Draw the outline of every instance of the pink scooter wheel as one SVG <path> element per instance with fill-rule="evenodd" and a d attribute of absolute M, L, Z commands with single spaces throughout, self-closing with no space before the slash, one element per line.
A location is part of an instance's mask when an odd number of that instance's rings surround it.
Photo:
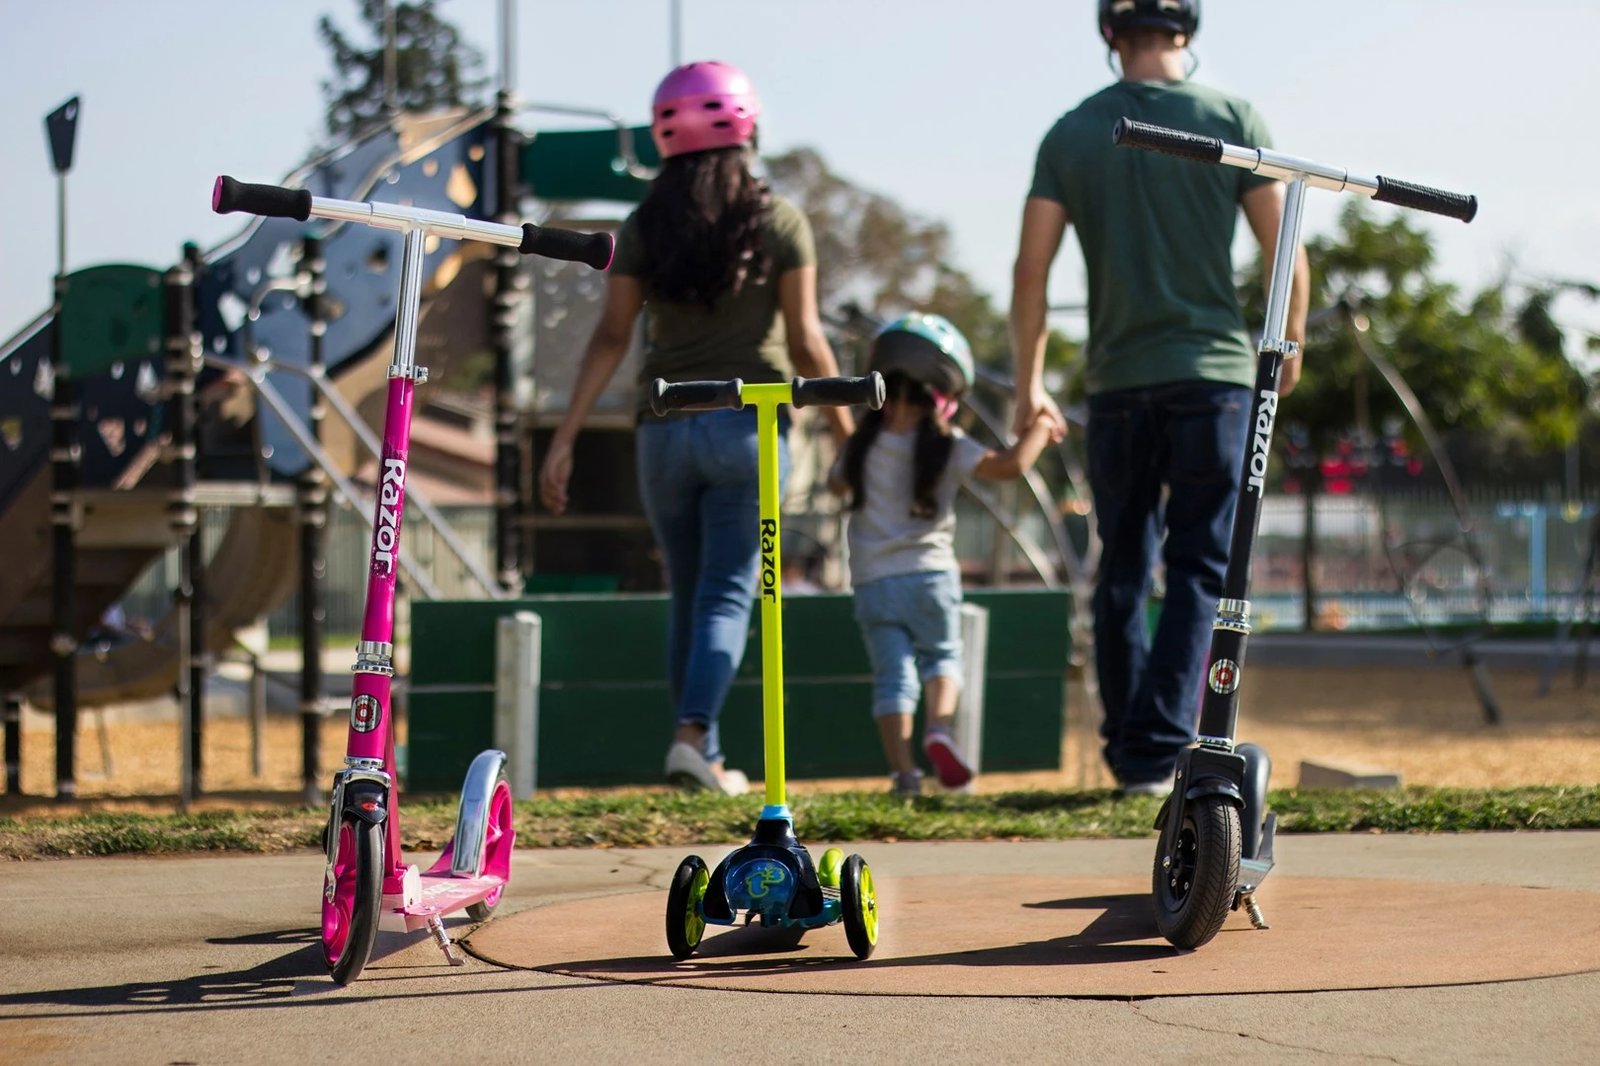
<path fill-rule="evenodd" d="M 357 978 L 368 960 L 375 939 L 382 900 L 383 826 L 346 816 L 340 822 L 337 852 L 331 873 L 331 884 L 324 884 L 322 912 L 322 943 L 325 960 L 335 981 L 344 986 Z"/>
<path fill-rule="evenodd" d="M 497 782 L 491 796 L 489 817 L 486 828 L 482 868 L 483 873 L 500 877 L 503 882 L 480 902 L 465 908 L 470 919 L 477 921 L 487 920 L 503 895 L 505 884 L 509 880 L 511 855 L 514 848 L 515 834 L 513 825 L 514 813 L 511 793 L 507 782 L 503 776 Z"/>

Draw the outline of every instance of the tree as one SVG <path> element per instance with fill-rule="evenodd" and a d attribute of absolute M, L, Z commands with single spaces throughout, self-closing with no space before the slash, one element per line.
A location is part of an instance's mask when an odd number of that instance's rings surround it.
<path fill-rule="evenodd" d="M 1480 440 L 1478 475 L 1489 476 L 1529 457 L 1548 456 L 1576 439 L 1586 389 L 1584 376 L 1566 357 L 1561 331 L 1548 316 L 1550 294 L 1543 290 L 1518 292 L 1505 280 L 1465 300 L 1459 289 L 1432 276 L 1434 252 L 1428 235 L 1403 214 L 1381 221 L 1354 199 L 1342 213 L 1336 232 L 1307 241 L 1312 268 L 1311 308 L 1354 307 L 1369 321 L 1371 342 L 1399 372 L 1441 434 Z M 1321 463 L 1343 443 L 1354 442 L 1357 452 L 1370 450 L 1375 427 L 1399 425 L 1413 453 L 1422 452 L 1422 438 L 1396 395 L 1373 368 L 1357 337 L 1334 315 L 1328 328 L 1308 337 L 1302 378 L 1294 394 L 1280 409 L 1279 456 L 1293 440 L 1302 459 L 1287 463 L 1306 501 L 1304 576 L 1308 629 L 1313 621 L 1315 590 L 1313 586 L 1314 498 L 1321 489 Z M 1242 293 L 1248 322 L 1264 318 L 1264 289 L 1260 258 L 1246 276 Z"/>
<path fill-rule="evenodd" d="M 483 66 L 483 55 L 462 38 L 457 28 L 436 14 L 436 0 L 393 3 L 395 47 L 394 107 L 406 112 L 476 104 L 488 79 L 476 76 Z M 340 138 L 357 133 L 386 114 L 385 85 L 385 18 L 389 0 L 358 0 L 359 14 L 369 44 L 355 42 L 326 14 L 318 20 L 319 35 L 329 49 L 334 72 L 322 85 L 327 108 L 326 122 L 328 133 Z"/>

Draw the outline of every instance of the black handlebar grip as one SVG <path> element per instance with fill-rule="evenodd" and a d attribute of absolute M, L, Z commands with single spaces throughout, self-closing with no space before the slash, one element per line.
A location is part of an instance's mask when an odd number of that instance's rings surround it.
<path fill-rule="evenodd" d="M 608 233 L 588 233 L 572 230 L 540 226 L 525 222 L 522 227 L 524 236 L 517 250 L 524 254 L 534 254 L 554 259 L 579 262 L 601 271 L 608 269 L 614 254 L 614 237 Z"/>
<path fill-rule="evenodd" d="M 1476 196 L 1451 192 L 1385 177 L 1379 175 L 1376 179 L 1379 191 L 1372 197 L 1375 201 L 1394 204 L 1398 206 L 1425 211 L 1459 219 L 1464 222 L 1471 222 L 1475 216 L 1478 204 Z"/>
<path fill-rule="evenodd" d="M 723 409 L 742 409 L 742 379 L 693 381 L 668 384 L 664 379 L 656 378 L 650 388 L 650 407 L 659 418 L 674 410 L 700 411 Z"/>
<path fill-rule="evenodd" d="M 1222 160 L 1224 143 L 1220 139 L 1136 121 L 1123 117 L 1116 124 L 1112 132 L 1113 144 L 1134 147 L 1214 164 Z"/>
<path fill-rule="evenodd" d="M 286 188 L 272 185 L 244 183 L 227 176 L 219 176 L 214 184 L 213 197 L 213 211 L 217 213 L 245 212 L 261 216 L 288 218 L 304 221 L 310 217 L 312 194 L 307 190 Z"/>
<path fill-rule="evenodd" d="M 843 406 L 863 404 L 874 410 L 881 408 L 885 398 L 885 385 L 883 377 L 879 372 L 873 371 L 864 377 L 832 377 L 808 379 L 796 376 L 792 382 L 792 407 L 799 408 L 822 405 Z"/>

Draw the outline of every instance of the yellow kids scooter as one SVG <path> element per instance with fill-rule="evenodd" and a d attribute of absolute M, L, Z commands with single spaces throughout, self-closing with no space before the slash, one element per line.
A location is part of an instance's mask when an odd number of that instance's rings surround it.
<path fill-rule="evenodd" d="M 684 859 L 674 874 L 667 900 L 666 935 L 670 951 L 678 960 L 690 956 L 699 945 L 707 923 L 732 926 L 742 910 L 747 924 L 758 916 L 762 926 L 807 930 L 843 921 L 849 945 L 857 958 L 866 959 L 876 946 L 878 930 L 877 900 L 870 868 L 860 856 L 829 848 L 817 866 L 795 836 L 785 789 L 782 619 L 778 425 L 777 410 L 782 403 L 795 407 L 864 404 L 875 410 L 883 405 L 885 390 L 883 377 L 875 371 L 866 377 L 796 378 L 790 383 L 746 384 L 739 380 L 669 383 L 657 378 L 652 385 L 651 405 L 658 417 L 672 410 L 741 409 L 746 402 L 756 406 L 758 431 L 760 576 L 758 590 L 761 614 L 765 800 L 751 843 L 732 852 L 711 872 L 697 854 Z"/>

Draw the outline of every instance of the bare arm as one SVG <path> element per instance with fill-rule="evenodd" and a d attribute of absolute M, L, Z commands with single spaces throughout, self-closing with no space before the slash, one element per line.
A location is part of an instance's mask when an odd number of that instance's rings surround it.
<path fill-rule="evenodd" d="M 1243 195 L 1241 203 L 1248 222 L 1262 251 L 1265 273 L 1269 286 L 1273 268 L 1278 228 L 1284 207 L 1284 192 L 1281 182 L 1273 182 L 1251 189 Z M 1303 246 L 1298 249 L 1292 281 L 1285 332 L 1285 338 L 1303 347 L 1308 309 L 1310 281 L 1308 256 Z M 1292 392 L 1300 376 L 1302 365 L 1301 355 L 1284 361 L 1279 382 L 1279 394 L 1285 396 Z"/>
<path fill-rule="evenodd" d="M 816 300 L 816 270 L 814 266 L 802 266 L 784 272 L 778 279 L 779 306 L 784 317 L 788 352 L 796 373 L 805 377 L 827 377 L 839 375 L 838 364 L 822 329 Z M 853 429 L 853 419 L 848 408 L 829 405 L 821 408 L 821 412 L 829 424 L 836 446 L 841 446 Z"/>
<path fill-rule="evenodd" d="M 600 318 L 588 343 L 575 381 L 567 412 L 551 439 L 540 473 L 540 496 L 545 505 L 557 514 L 564 512 L 567 502 L 567 488 L 572 470 L 572 446 L 578 432 L 627 353 L 635 321 L 643 305 L 643 290 L 638 280 L 630 275 L 608 275 L 605 302 Z"/>
<path fill-rule="evenodd" d="M 1020 437 L 1016 444 L 1004 451 L 989 451 L 974 469 L 975 476 L 987 480 L 1005 481 L 1016 480 L 1022 477 L 1030 470 L 1054 435 L 1054 426 L 1047 413 L 1041 410 Z"/>
<path fill-rule="evenodd" d="M 1070 221 L 1066 208 L 1055 200 L 1031 196 L 1025 203 L 1018 254 L 1014 264 L 1010 322 L 1015 377 L 1014 384 L 1016 409 L 1013 429 L 1020 435 L 1034 423 L 1036 412 L 1045 411 L 1061 434 L 1065 429 L 1065 423 L 1054 403 L 1045 391 L 1042 378 L 1048 308 L 1047 289 L 1050 269 Z"/>

